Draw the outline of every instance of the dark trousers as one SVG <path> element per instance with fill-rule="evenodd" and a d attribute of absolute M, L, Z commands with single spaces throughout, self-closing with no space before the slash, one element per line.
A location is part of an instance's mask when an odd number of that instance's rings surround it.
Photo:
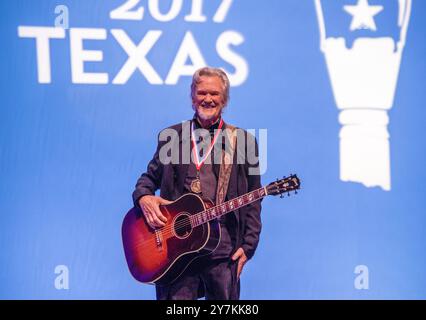
<path fill-rule="evenodd" d="M 201 297 L 205 296 L 207 300 L 239 300 L 240 283 L 237 279 L 237 263 L 229 259 L 209 259 L 209 257 L 203 257 L 194 261 L 180 277 L 171 284 L 166 286 L 156 286 L 156 290 L 157 300 L 195 300 Z"/>

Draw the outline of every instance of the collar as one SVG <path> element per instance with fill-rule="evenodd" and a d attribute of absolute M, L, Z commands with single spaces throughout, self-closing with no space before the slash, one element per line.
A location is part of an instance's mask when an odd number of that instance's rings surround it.
<path fill-rule="evenodd" d="M 220 123 L 221 117 L 220 115 L 219 118 L 207 129 L 211 132 L 209 133 L 214 133 L 214 130 L 217 129 L 218 129 Z M 195 128 L 200 129 L 198 128 L 202 128 L 196 115 L 195 113 L 192 120 L 192 121 L 194 124 Z M 225 126 L 225 123 L 224 124 Z"/>

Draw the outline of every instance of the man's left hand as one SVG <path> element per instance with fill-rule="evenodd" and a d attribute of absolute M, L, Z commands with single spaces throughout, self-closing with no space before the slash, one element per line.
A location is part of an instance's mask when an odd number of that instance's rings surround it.
<path fill-rule="evenodd" d="M 237 273 L 237 278 L 239 279 L 241 273 L 244 266 L 248 259 L 247 258 L 243 249 L 243 248 L 239 247 L 232 257 L 233 262 L 234 261 L 238 260 Z"/>

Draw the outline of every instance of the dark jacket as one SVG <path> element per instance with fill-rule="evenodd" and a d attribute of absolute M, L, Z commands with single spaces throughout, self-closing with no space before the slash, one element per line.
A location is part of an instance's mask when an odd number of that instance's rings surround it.
<path fill-rule="evenodd" d="M 182 164 L 182 154 L 189 151 L 190 141 L 190 137 L 188 133 L 181 134 L 185 123 L 189 129 L 189 122 L 174 125 L 166 129 L 175 129 L 176 135 L 167 141 L 160 141 L 161 132 L 158 136 L 158 145 L 155 153 L 146 170 L 137 181 L 133 196 L 134 205 L 139 206 L 139 198 L 145 195 L 154 195 L 156 190 L 160 189 L 160 196 L 165 199 L 172 201 L 180 197 L 184 192 L 184 182 L 188 170 L 189 164 Z M 230 200 L 251 191 L 261 187 L 260 175 L 248 175 L 249 168 L 254 168 L 258 167 L 258 163 L 250 164 L 246 153 L 254 151 L 249 149 L 254 147 L 257 156 L 257 143 L 252 135 L 241 129 L 245 137 L 249 136 L 256 142 L 251 148 L 249 143 L 243 144 L 237 144 L 235 151 L 229 184 L 227 192 L 226 200 Z M 261 230 L 261 201 L 257 201 L 228 214 L 234 214 L 237 222 L 238 229 L 235 250 L 241 246 L 243 249 L 249 260 L 254 254 L 259 241 L 259 237 Z M 174 163 L 164 164 L 160 162 L 159 157 L 160 150 L 166 143 L 174 148 L 179 148 L 179 163 Z M 245 154 L 244 163 L 237 163 L 237 156 Z M 219 169 L 219 164 L 214 169 L 217 173 Z"/>

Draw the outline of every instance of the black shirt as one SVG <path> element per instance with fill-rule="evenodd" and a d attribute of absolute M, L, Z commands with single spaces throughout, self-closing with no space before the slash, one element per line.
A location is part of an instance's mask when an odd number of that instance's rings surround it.
<path fill-rule="evenodd" d="M 236 238 L 236 222 L 232 212 L 222 216 L 219 219 L 221 230 L 221 239 L 219 244 L 215 251 L 209 256 L 213 259 L 229 258 L 234 246 Z M 213 162 L 213 149 L 209 157 L 200 168 L 199 176 L 201 183 L 201 194 L 199 194 L 203 199 L 210 200 L 216 205 L 216 192 L 218 180 L 218 176 L 220 165 L 215 165 Z M 205 143 L 212 143 L 214 136 L 214 130 L 219 128 L 220 118 L 208 129 L 210 136 L 210 140 L 201 134 L 195 137 L 198 141 L 197 142 L 198 150 L 201 151 L 200 158 L 203 156 L 202 151 L 206 152 L 209 146 Z M 185 193 L 192 192 L 190 187 L 191 183 L 197 176 L 197 170 L 191 153 L 191 160 L 184 183 Z M 193 121 L 195 129 L 200 129 L 201 127 L 197 120 L 194 117 Z M 207 134 L 207 131 L 203 132 Z"/>

